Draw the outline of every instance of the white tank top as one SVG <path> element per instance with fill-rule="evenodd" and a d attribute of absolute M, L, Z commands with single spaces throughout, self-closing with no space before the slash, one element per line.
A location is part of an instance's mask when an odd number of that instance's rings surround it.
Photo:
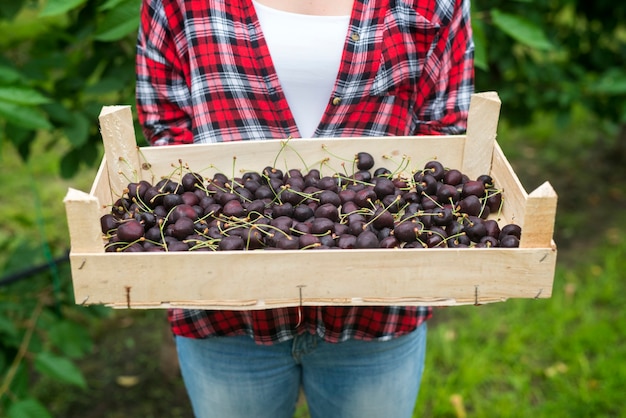
<path fill-rule="evenodd" d="M 350 16 L 319 16 L 291 13 L 271 8 L 254 1 L 253 2 L 280 83 L 301 135 L 303 138 L 312 137 L 330 100 L 331 95 L 337 76 L 348 29 Z"/>

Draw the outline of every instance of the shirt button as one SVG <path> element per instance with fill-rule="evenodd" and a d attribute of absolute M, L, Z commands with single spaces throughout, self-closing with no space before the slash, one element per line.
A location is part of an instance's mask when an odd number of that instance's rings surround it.
<path fill-rule="evenodd" d="M 351 35 L 351 39 L 356 42 L 357 41 L 361 38 L 360 37 L 358 33 L 357 32 L 353 32 Z"/>
<path fill-rule="evenodd" d="M 335 106 L 339 105 L 342 99 L 339 97 L 335 97 L 334 99 L 333 97 L 332 104 Z"/>

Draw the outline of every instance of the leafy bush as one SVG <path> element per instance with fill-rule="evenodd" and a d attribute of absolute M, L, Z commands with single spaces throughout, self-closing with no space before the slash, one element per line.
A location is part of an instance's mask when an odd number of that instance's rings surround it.
<path fill-rule="evenodd" d="M 0 42 L 3 52 L 0 58 L 0 138 L 14 143 L 24 158 L 30 156 L 30 145 L 39 131 L 47 131 L 59 141 L 67 141 L 71 146 L 61 159 L 61 173 L 66 177 L 72 177 L 81 165 L 93 165 L 98 161 L 100 140 L 96 121 L 102 106 L 106 104 L 134 104 L 134 63 L 136 28 L 138 24 L 140 0 L 48 0 L 43 7 L 39 2 L 15 0 L 9 8 L 2 7 L 3 19 L 0 23 L 3 36 Z"/>

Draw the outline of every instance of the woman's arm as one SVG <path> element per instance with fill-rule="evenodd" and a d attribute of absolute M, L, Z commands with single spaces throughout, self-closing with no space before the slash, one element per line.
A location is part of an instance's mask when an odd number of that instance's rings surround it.
<path fill-rule="evenodd" d="M 430 58 L 426 62 L 422 74 L 439 74 L 431 80 L 435 85 L 432 94 L 427 103 L 418 110 L 418 119 L 424 122 L 418 124 L 417 129 L 418 134 L 443 134 L 447 135 L 462 134 L 466 129 L 470 98 L 474 90 L 474 46 L 472 35 L 470 16 L 470 0 L 456 0 L 454 1 L 438 1 L 439 9 L 435 12 L 444 20 L 441 35 Z M 448 21 L 445 16 L 450 16 Z"/>
<path fill-rule="evenodd" d="M 136 101 L 139 121 L 146 139 L 153 145 L 189 144 L 193 142 L 191 115 L 191 96 L 188 82 L 188 70 L 184 64 L 187 47 L 182 36 L 184 23 L 178 7 L 174 7 L 166 0 L 143 0 L 142 5 L 137 43 L 136 64 Z"/>

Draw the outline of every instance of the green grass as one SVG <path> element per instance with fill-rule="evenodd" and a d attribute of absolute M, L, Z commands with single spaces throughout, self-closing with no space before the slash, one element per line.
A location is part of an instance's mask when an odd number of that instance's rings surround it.
<path fill-rule="evenodd" d="M 623 314 L 626 290 L 626 239 L 610 230 L 605 245 L 589 251 L 578 265 L 558 265 L 552 297 L 548 299 L 528 300 L 512 300 L 492 305 L 445 308 L 437 311 L 430 327 L 427 365 L 415 417 L 493 417 L 623 417 L 623 383 L 626 377 L 626 318 Z M 452 399 L 461 400 L 462 406 L 455 408 Z"/>

